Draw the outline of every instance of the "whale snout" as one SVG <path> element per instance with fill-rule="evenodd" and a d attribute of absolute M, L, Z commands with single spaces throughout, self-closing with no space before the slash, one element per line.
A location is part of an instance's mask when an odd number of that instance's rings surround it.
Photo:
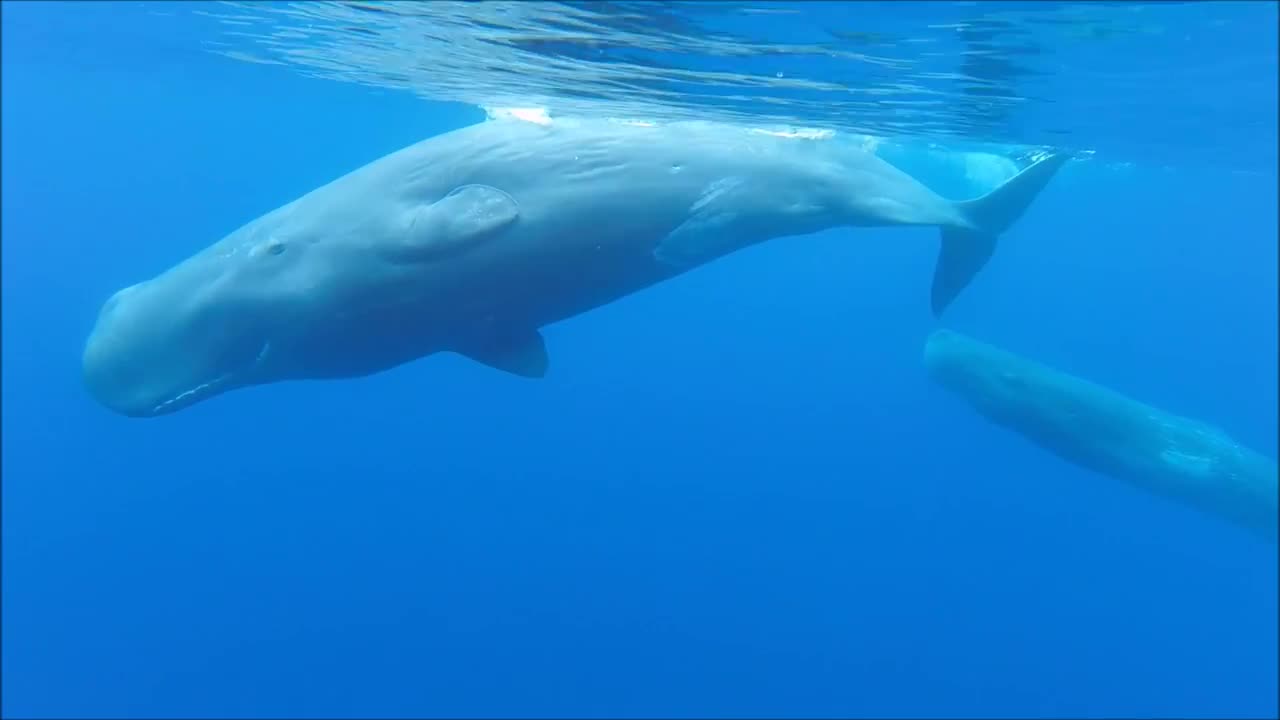
<path fill-rule="evenodd" d="M 127 297 L 135 292 L 137 285 L 118 291 L 104 302 L 94 326 L 84 346 L 82 357 L 82 379 L 90 395 L 100 404 L 120 414 L 131 417 L 146 417 L 156 414 L 152 411 L 159 404 L 147 391 L 149 373 L 141 355 L 131 351 L 135 344 L 130 337 L 128 317 L 122 317 L 121 308 Z"/>
<path fill-rule="evenodd" d="M 239 315 L 198 293 L 183 290 L 164 277 L 119 291 L 105 302 L 85 343 L 82 358 L 82 379 L 90 395 L 104 407 L 127 417 L 151 417 L 171 413 L 248 382 L 266 354 L 267 343 Z"/>
<path fill-rule="evenodd" d="M 115 412 L 130 417 L 150 417 L 155 404 L 141 398 L 133 390 L 138 384 L 135 379 L 140 374 L 137 368 L 130 367 L 118 353 L 113 353 L 98 336 L 94 334 L 86 344 L 82 359 L 82 374 L 84 383 L 89 393 L 98 403 Z"/>

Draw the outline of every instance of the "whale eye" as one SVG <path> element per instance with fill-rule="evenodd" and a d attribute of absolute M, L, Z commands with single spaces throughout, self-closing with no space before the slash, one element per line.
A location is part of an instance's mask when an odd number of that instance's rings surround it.
<path fill-rule="evenodd" d="M 273 237 L 254 246 L 249 253 L 250 257 L 260 257 L 264 255 L 280 255 L 286 250 L 287 246 L 285 242 Z"/>

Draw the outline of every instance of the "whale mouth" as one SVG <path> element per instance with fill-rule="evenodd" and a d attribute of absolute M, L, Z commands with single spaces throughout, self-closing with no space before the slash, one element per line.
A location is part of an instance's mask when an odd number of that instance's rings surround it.
<path fill-rule="evenodd" d="M 155 416 L 177 411 L 218 393 L 236 377 L 237 373 L 225 373 L 210 381 L 200 384 L 154 406 L 148 411 L 148 415 Z"/>
<path fill-rule="evenodd" d="M 271 349 L 270 341 L 264 341 L 256 350 L 250 361 L 230 371 L 221 374 L 214 378 L 183 391 L 151 407 L 147 414 L 153 416 L 168 414 L 187 407 L 220 393 L 234 385 L 244 384 L 245 378 L 260 367 L 266 359 Z"/>

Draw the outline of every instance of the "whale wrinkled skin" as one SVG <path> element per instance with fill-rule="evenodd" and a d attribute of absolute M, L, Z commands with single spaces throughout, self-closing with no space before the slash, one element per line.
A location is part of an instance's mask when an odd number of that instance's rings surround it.
<path fill-rule="evenodd" d="M 718 123 L 686 122 L 649 126 L 605 120 L 557 120 L 551 123 L 491 120 L 433 137 L 383 157 L 254 220 L 154 278 L 124 289 L 105 301 L 84 348 L 82 366 L 85 385 L 99 403 L 125 416 L 146 417 L 170 413 L 236 388 L 290 380 L 353 377 L 375 373 L 437 352 L 450 351 L 524 377 L 541 377 L 548 369 L 540 328 L 622 297 L 744 247 L 776 237 L 803 235 L 838 226 L 934 225 L 943 233 L 933 284 L 933 310 L 939 314 L 987 261 L 998 234 L 1012 224 L 1067 158 L 1048 154 L 981 199 L 949 202 L 853 141 L 791 138 Z"/>

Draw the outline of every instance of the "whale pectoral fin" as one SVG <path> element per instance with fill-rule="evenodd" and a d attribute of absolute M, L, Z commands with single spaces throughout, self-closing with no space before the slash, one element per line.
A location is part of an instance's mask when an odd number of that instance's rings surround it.
<path fill-rule="evenodd" d="M 483 344 L 469 346 L 456 352 L 487 366 L 526 378 L 541 378 L 545 376 L 549 363 L 544 337 L 536 329 L 525 332 L 503 334 L 491 339 Z"/>
<path fill-rule="evenodd" d="M 745 244 L 738 225 L 750 226 L 750 222 L 744 223 L 740 210 L 750 207 L 747 184 L 742 179 L 730 177 L 712 183 L 690 209 L 689 216 L 657 244 L 653 252 L 659 261 L 678 268 L 686 268 L 705 262 Z"/>
<path fill-rule="evenodd" d="M 495 235 L 515 222 L 520 217 L 519 207 L 513 198 L 504 191 L 488 185 L 473 184 L 457 187 L 442 198 L 430 204 L 415 207 L 409 214 L 406 244 L 409 254 L 426 259 L 432 259 L 464 249 Z"/>

